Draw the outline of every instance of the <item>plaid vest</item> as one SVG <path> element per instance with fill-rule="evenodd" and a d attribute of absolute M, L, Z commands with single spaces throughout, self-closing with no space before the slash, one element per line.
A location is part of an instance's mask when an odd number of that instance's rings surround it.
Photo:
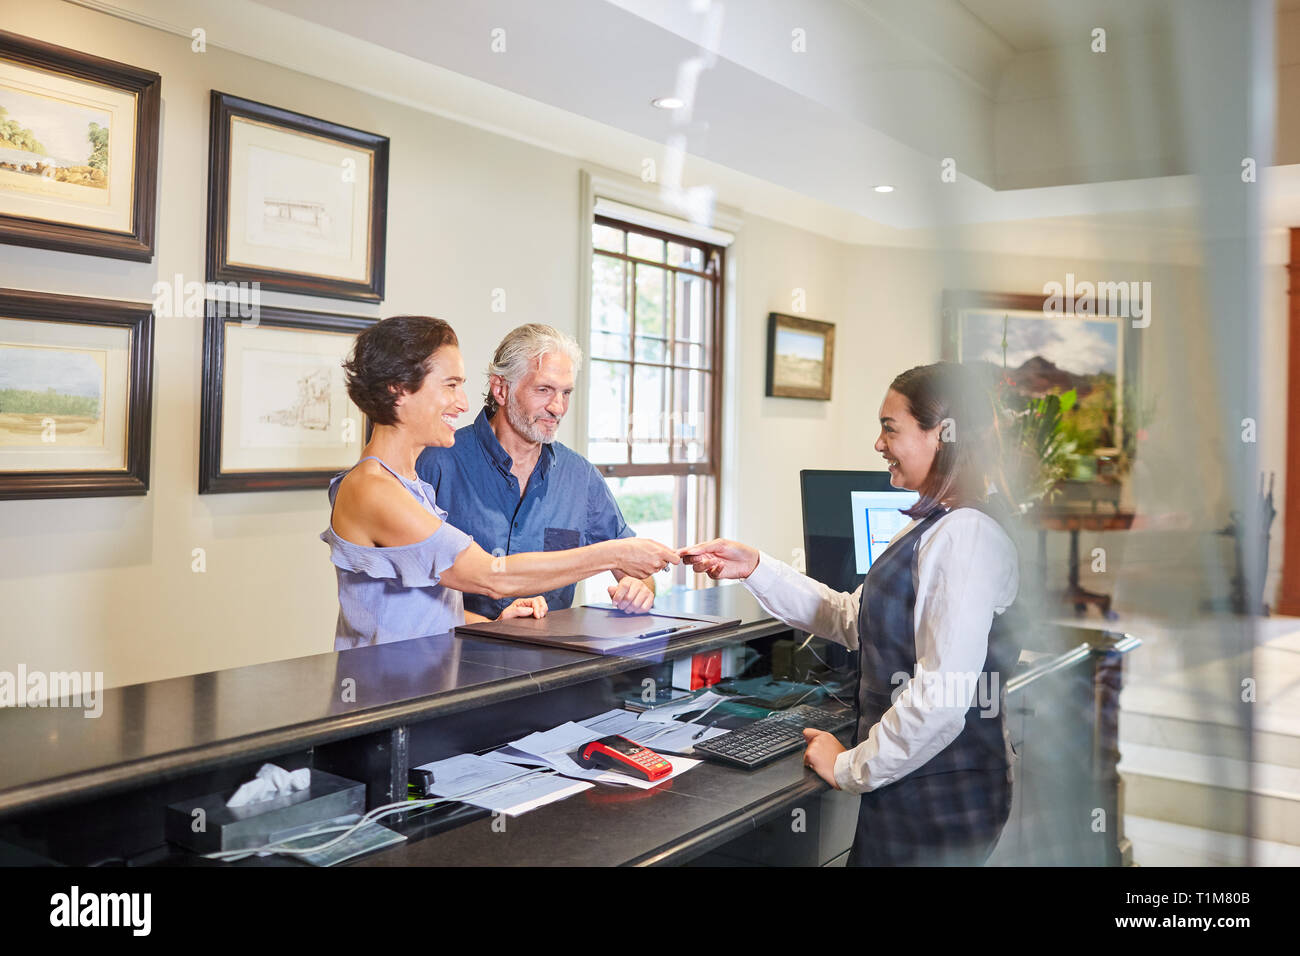
<path fill-rule="evenodd" d="M 885 550 L 866 575 L 859 615 L 860 661 L 857 700 L 859 717 L 853 745 L 866 739 L 871 728 L 891 706 L 891 696 L 914 674 L 917 665 L 913 622 L 916 597 L 915 581 L 918 549 L 922 534 L 949 511 L 940 509 L 920 521 L 901 538 Z M 1006 680 L 1011 676 L 1019 656 L 1019 641 L 1008 609 L 1002 615 L 994 614 L 983 671 L 978 675 L 961 675 L 965 683 L 934 684 L 934 691 L 945 703 L 955 694 L 975 690 L 972 706 L 966 711 L 964 729 L 947 747 L 909 775 L 918 776 L 970 769 L 995 769 L 1008 767 L 1004 713 Z M 979 509 L 1002 523 L 1006 517 L 992 507 L 982 505 Z M 990 715 L 995 700 L 997 709 L 996 716 Z"/>

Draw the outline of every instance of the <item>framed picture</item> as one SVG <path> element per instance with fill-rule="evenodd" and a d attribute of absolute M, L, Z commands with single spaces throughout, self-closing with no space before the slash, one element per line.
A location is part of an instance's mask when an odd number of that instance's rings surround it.
<path fill-rule="evenodd" d="M 1044 310 L 1045 295 L 949 291 L 944 294 L 943 358 L 983 368 L 993 382 L 1007 378 L 1010 387 L 1027 400 L 1074 389 L 1078 397 L 1067 418 L 1070 433 L 1086 455 L 1115 455 L 1124 443 L 1126 397 L 1136 383 L 1139 362 L 1138 339 L 1127 315 L 1110 315 L 1105 309 L 1076 312 L 1068 304 L 1060 310 Z"/>
<path fill-rule="evenodd" d="M 208 281 L 259 283 L 264 289 L 377 303 L 383 299 L 389 138 L 214 91 L 211 95 L 207 272 Z"/>
<path fill-rule="evenodd" d="M 787 397 L 829 400 L 831 396 L 835 326 L 831 323 L 776 313 L 769 313 L 767 352 L 766 395 L 770 397 Z"/>
<path fill-rule="evenodd" d="M 158 158 L 161 79 L 158 74 L 0 30 L 0 243 L 142 261 L 153 258 Z"/>
<path fill-rule="evenodd" d="M 142 495 L 148 492 L 152 380 L 153 318 L 150 304 L 67 296 L 0 289 L 0 499 Z"/>
<path fill-rule="evenodd" d="M 366 441 L 369 423 L 347 394 L 342 366 L 358 333 L 373 324 L 373 319 L 262 306 L 257 322 L 229 314 L 228 304 L 209 299 L 206 307 L 201 412 L 199 493 L 210 493 L 325 488 L 333 475 L 355 464 Z"/>

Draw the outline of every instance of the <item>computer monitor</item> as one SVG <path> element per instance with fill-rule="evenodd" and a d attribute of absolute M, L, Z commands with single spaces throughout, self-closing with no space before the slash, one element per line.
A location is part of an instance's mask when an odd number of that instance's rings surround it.
<path fill-rule="evenodd" d="M 837 590 L 851 592 L 859 586 L 872 563 L 877 560 L 895 533 L 903 528 L 910 519 L 899 511 L 918 501 L 918 493 L 894 488 L 889 484 L 889 472 L 802 470 L 800 474 L 806 571 L 809 576 Z"/>

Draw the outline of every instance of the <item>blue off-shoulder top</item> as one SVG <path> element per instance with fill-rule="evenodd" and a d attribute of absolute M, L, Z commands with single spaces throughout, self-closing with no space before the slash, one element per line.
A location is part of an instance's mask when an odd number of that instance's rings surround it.
<path fill-rule="evenodd" d="M 339 484 L 351 469 L 332 477 L 328 491 L 331 510 L 331 523 L 319 537 L 330 546 L 330 558 L 336 569 L 339 607 L 335 639 L 335 651 L 448 632 L 465 621 L 462 593 L 438 583 L 441 575 L 472 542 L 472 537 L 446 523 L 447 512 L 435 505 L 431 486 L 419 479 L 406 479 L 377 457 L 369 456 L 401 481 L 424 508 L 444 521 L 437 531 L 422 541 L 398 547 L 362 546 L 339 537 L 332 528 L 332 512 Z"/>

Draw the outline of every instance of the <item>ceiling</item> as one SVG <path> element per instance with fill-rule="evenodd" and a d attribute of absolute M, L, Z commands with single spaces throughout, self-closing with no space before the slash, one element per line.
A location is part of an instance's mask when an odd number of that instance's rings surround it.
<path fill-rule="evenodd" d="M 214 23 L 219 10 L 230 26 L 209 36 L 237 50 L 635 173 L 629 149 L 656 161 L 662 177 L 683 155 L 892 229 L 942 229 L 951 225 L 1092 215 L 1129 215 L 1155 223 L 1181 222 L 1198 199 L 1196 171 L 1223 159 L 1205 152 L 1240 123 L 1247 82 L 1231 83 L 1256 51 L 1210 50 L 1205 69 L 1186 65 L 1205 55 L 1188 11 L 1201 11 L 1207 24 L 1221 9 L 1242 10 L 1221 0 L 799 0 L 371 0 L 362 7 L 351 0 L 76 0 L 100 7 L 132 8 L 135 18 L 187 34 L 196 8 Z M 651 98 L 677 94 L 689 102 L 680 112 L 654 109 Z M 1214 39 L 1240 29 L 1228 20 L 1199 30 Z M 1107 32 L 1104 56 L 1090 49 L 1098 26 Z M 1300 0 L 1280 0 L 1282 13 L 1300 8 Z M 955 182 L 940 176 L 946 159 L 955 170 Z M 887 196 L 872 191 L 880 183 L 897 187 Z"/>

